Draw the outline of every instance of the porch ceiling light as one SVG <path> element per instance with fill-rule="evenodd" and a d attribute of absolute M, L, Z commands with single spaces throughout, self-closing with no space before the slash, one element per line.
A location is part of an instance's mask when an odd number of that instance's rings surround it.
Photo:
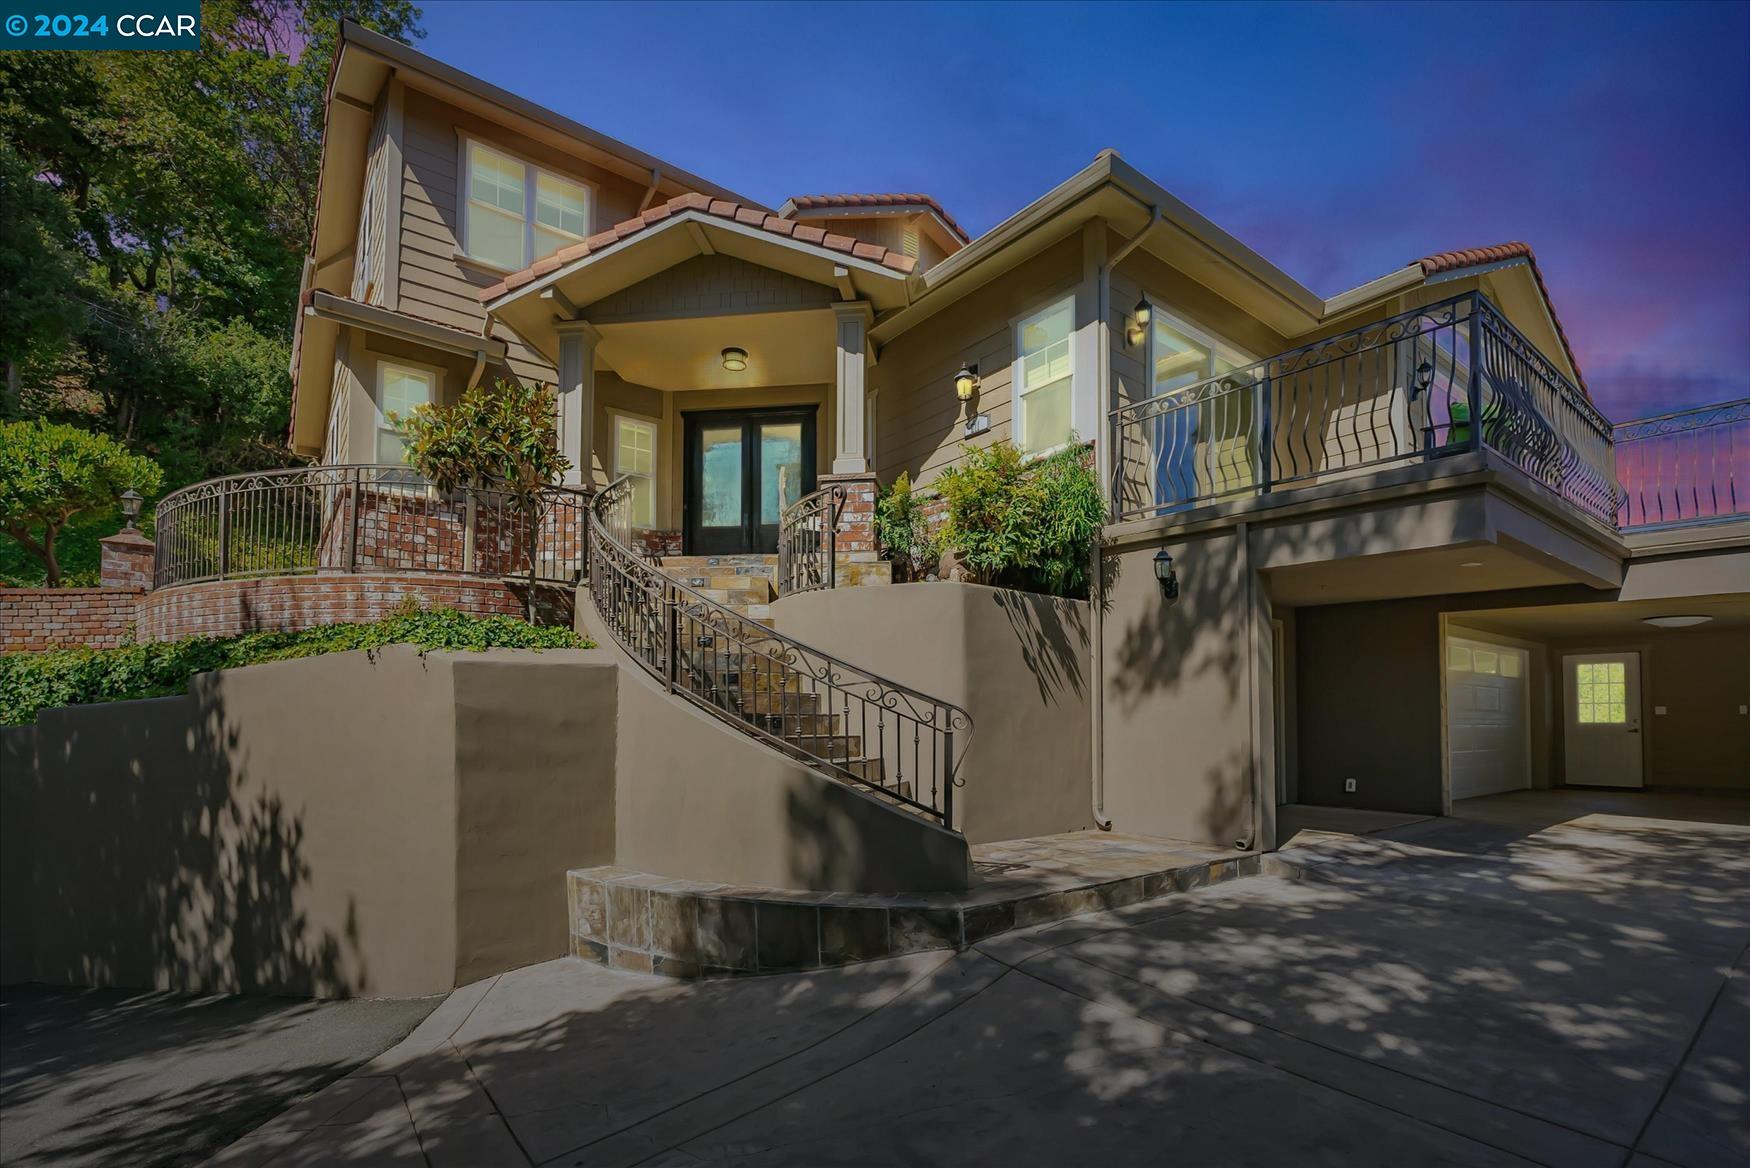
<path fill-rule="evenodd" d="M 965 363 L 954 376 L 954 388 L 957 399 L 963 403 L 971 400 L 979 385 L 978 368 L 976 364 Z"/>
<path fill-rule="evenodd" d="M 1709 615 L 1669 615 L 1644 618 L 1644 623 L 1661 628 L 1682 628 L 1691 627 L 1710 622 L 1714 618 Z"/>
<path fill-rule="evenodd" d="M 748 354 L 745 350 L 738 347 L 729 347 L 721 350 L 721 359 L 723 368 L 727 371 L 738 372 L 745 371 L 748 366 Z"/>

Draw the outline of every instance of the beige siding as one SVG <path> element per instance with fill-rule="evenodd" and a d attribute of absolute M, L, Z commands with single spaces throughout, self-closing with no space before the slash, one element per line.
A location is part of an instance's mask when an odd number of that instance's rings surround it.
<path fill-rule="evenodd" d="M 386 264 L 390 185 L 388 141 L 390 102 L 387 86 L 376 104 L 368 147 L 356 256 L 350 295 L 352 299 L 376 305 L 387 303 L 389 273 Z"/>
<path fill-rule="evenodd" d="M 658 317 L 744 310 L 826 307 L 836 298 L 834 290 L 789 274 L 725 255 L 715 254 L 694 257 L 588 305 L 585 314 L 592 322 L 620 318 Z"/>
<path fill-rule="evenodd" d="M 1082 274 L 1081 238 L 1073 235 L 885 346 L 870 381 L 878 390 L 878 476 L 887 482 L 905 470 L 920 484 L 929 482 L 958 457 L 963 442 L 978 446 L 1012 438 L 1012 403 L 1013 321 L 1076 289 Z M 991 416 L 990 430 L 969 439 L 962 436 L 963 409 L 953 393 L 952 376 L 963 360 L 977 363 L 982 383 L 970 409 Z"/>

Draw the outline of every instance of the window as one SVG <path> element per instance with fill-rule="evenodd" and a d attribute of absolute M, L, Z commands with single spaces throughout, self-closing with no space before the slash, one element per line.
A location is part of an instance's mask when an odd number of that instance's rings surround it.
<path fill-rule="evenodd" d="M 634 527 L 649 529 L 655 526 L 655 485 L 657 426 L 654 421 L 614 414 L 613 478 L 633 477 L 631 512 L 631 521 Z"/>
<path fill-rule="evenodd" d="M 1617 662 L 1580 663 L 1575 664 L 1576 706 L 1577 722 L 1581 724 L 1622 724 L 1627 722 L 1625 663 Z"/>
<path fill-rule="evenodd" d="M 1017 357 L 1014 369 L 1017 447 L 1027 454 L 1047 452 L 1070 440 L 1073 426 L 1073 359 L 1074 299 L 1071 295 L 1020 321 L 1017 326 Z"/>
<path fill-rule="evenodd" d="M 1257 458 L 1255 453 L 1256 393 L 1248 379 L 1236 378 L 1234 384 L 1209 387 L 1195 394 L 1187 392 L 1212 378 L 1232 373 L 1253 363 L 1254 358 L 1162 309 L 1151 300 L 1147 363 L 1151 396 L 1159 398 L 1181 395 L 1186 409 L 1165 409 L 1157 416 L 1155 440 L 1168 460 L 1161 469 L 1165 487 L 1178 493 L 1195 483 L 1197 495 L 1219 495 L 1252 487 L 1257 481 Z"/>
<path fill-rule="evenodd" d="M 432 372 L 382 361 L 378 366 L 377 425 L 375 460 L 383 465 L 406 462 L 406 441 L 399 432 L 391 416 L 405 420 L 421 405 L 434 401 L 436 375 Z"/>
<path fill-rule="evenodd" d="M 589 232 L 590 189 L 473 141 L 466 142 L 466 209 L 463 244 L 469 256 L 505 270 L 517 270 L 584 238 Z"/>

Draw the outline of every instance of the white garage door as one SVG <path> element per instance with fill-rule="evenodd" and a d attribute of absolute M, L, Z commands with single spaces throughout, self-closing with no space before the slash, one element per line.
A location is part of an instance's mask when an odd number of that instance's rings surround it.
<path fill-rule="evenodd" d="M 1527 687 L 1528 661 L 1526 651 L 1449 636 L 1447 652 L 1447 698 L 1452 799 L 1530 788 Z"/>

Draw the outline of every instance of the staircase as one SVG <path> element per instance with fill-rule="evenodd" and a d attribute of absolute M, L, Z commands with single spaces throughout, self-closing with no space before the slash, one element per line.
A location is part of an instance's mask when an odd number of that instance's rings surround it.
<path fill-rule="evenodd" d="M 833 762 L 878 791 L 909 799 L 912 782 L 888 783 L 882 758 L 862 755 L 863 735 L 847 725 L 848 707 L 842 711 L 825 710 L 826 695 L 807 687 L 804 676 L 783 668 L 768 655 L 781 648 L 768 610 L 776 592 L 777 555 L 740 554 L 719 556 L 664 556 L 655 565 L 660 574 L 745 619 L 721 630 L 700 624 L 683 644 L 679 667 L 686 688 L 717 695 L 762 733 L 809 756 Z"/>
<path fill-rule="evenodd" d="M 854 786 L 903 811 L 952 827 L 955 772 L 972 720 L 960 707 L 864 670 L 778 632 L 771 617 L 779 557 L 762 555 L 677 556 L 654 560 L 634 549 L 631 538 L 629 479 L 621 479 L 598 494 L 589 526 L 589 596 L 602 626 L 622 649 L 671 693 L 827 777 Z"/>

